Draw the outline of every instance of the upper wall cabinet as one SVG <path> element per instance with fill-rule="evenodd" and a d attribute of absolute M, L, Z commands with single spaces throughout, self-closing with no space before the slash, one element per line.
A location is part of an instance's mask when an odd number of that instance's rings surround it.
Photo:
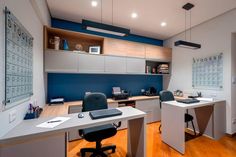
<path fill-rule="evenodd" d="M 121 40 L 109 38 L 105 38 L 104 41 L 104 45 L 103 50 L 104 48 L 104 54 L 120 56 L 125 56 L 136 57 L 145 58 L 145 46 L 144 44 L 132 42 Z"/>
<path fill-rule="evenodd" d="M 77 54 L 72 52 L 68 52 L 60 51 L 48 50 L 45 54 L 45 71 L 48 72 L 59 72 L 72 73 L 77 72 Z"/>
<path fill-rule="evenodd" d="M 125 57 L 113 56 L 105 56 L 105 72 L 108 73 L 118 74 L 122 74 L 126 73 L 126 59 Z"/>
<path fill-rule="evenodd" d="M 45 72 L 53 72 L 84 73 L 102 73 L 125 74 L 146 74 L 144 73 L 161 75 L 170 73 L 165 73 L 159 72 L 160 67 L 164 64 L 164 66 L 169 67 L 172 57 L 172 53 L 170 48 L 166 48 L 147 44 L 116 39 L 87 34 L 60 29 L 47 27 L 44 27 L 44 37 L 45 59 Z"/>
<path fill-rule="evenodd" d="M 126 60 L 126 72 L 130 74 L 145 74 L 145 63 L 146 65 L 145 59 L 139 58 L 135 58 L 127 57 Z"/>
<path fill-rule="evenodd" d="M 172 57 L 172 50 L 171 48 L 167 48 L 163 47 L 150 45 L 146 45 L 146 58 L 148 59 L 152 59 L 162 61 L 171 61 Z"/>
<path fill-rule="evenodd" d="M 104 56 L 100 55 L 96 55 L 82 54 L 78 54 L 78 72 L 85 73 L 103 73 L 104 71 L 105 61 Z"/>

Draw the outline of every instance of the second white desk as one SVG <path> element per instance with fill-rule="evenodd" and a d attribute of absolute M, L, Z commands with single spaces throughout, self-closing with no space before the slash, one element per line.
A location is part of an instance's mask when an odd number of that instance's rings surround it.
<path fill-rule="evenodd" d="M 226 112 L 225 101 L 223 100 L 217 100 L 219 101 L 214 101 L 210 102 L 202 101 L 198 103 L 188 104 L 180 103 L 176 101 L 173 101 L 163 102 L 162 109 L 161 117 L 162 129 L 162 141 L 164 142 L 182 154 L 186 153 L 185 152 L 185 125 L 184 116 L 187 109 L 194 109 L 196 115 L 196 119 L 198 123 L 199 133 L 202 135 L 209 124 L 209 122 L 211 123 L 211 127 L 212 133 L 206 136 L 212 136 L 212 138 L 217 139 L 221 137 L 225 134 L 226 122 Z"/>

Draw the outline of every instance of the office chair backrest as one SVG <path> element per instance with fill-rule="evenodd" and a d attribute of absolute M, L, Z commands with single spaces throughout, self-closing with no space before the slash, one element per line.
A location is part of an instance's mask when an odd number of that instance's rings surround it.
<path fill-rule="evenodd" d="M 161 91 L 160 90 L 159 96 L 160 94 L 160 108 L 162 108 L 162 102 L 175 100 L 174 96 L 173 96 L 172 92 L 165 90 Z"/>
<path fill-rule="evenodd" d="M 106 109 L 108 108 L 107 102 L 107 98 L 106 98 L 105 94 L 101 93 L 93 93 L 85 95 L 82 106 L 83 108 L 82 107 L 82 112 L 95 110 Z"/>
<path fill-rule="evenodd" d="M 165 90 L 164 90 L 160 92 L 160 101 L 162 102 L 166 101 L 170 101 L 175 100 L 173 95 L 172 92 Z"/>

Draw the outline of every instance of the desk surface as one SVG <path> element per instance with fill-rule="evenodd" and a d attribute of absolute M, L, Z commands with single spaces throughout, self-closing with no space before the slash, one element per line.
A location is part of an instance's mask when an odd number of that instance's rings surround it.
<path fill-rule="evenodd" d="M 194 108 L 201 107 L 209 105 L 214 105 L 212 104 L 218 103 L 225 102 L 225 100 L 215 100 L 213 101 L 201 101 L 197 103 L 188 104 L 182 103 L 175 101 L 171 101 L 163 102 L 163 105 L 170 105 L 178 107 L 185 109 L 189 109 Z"/>
<path fill-rule="evenodd" d="M 68 110 L 69 106 L 82 106 L 82 101 L 75 101 L 73 102 L 65 102 L 64 105 L 60 105 L 50 106 L 48 104 L 42 109 L 44 109 L 40 116 L 40 117 L 57 116 L 61 115 L 68 114 Z M 133 96 L 128 99 L 120 100 L 116 100 L 110 99 L 112 98 L 107 99 L 108 105 L 112 103 L 115 103 L 129 101 L 146 100 L 155 99 L 159 99 L 159 96 Z"/>
<path fill-rule="evenodd" d="M 89 112 L 84 112 L 84 118 L 78 118 L 78 114 L 69 114 L 63 116 L 66 117 L 70 117 L 70 119 L 69 120 L 54 128 L 40 128 L 35 126 L 53 118 L 55 117 L 47 117 L 30 120 L 26 120 L 22 122 L 14 128 L 4 136 L 0 138 L 0 144 L 6 144 L 12 141 L 19 140 L 24 140 L 31 139 L 35 137 L 40 135 L 44 136 L 48 136 L 52 135 L 56 133 L 61 133 L 66 132 L 71 130 L 80 129 L 106 124 L 107 124 L 118 121 L 134 119 L 143 117 L 147 114 L 146 113 L 134 108 L 130 107 L 124 107 L 120 108 L 117 108 L 122 111 L 122 115 L 118 116 L 111 117 L 94 120 L 90 119 Z"/>

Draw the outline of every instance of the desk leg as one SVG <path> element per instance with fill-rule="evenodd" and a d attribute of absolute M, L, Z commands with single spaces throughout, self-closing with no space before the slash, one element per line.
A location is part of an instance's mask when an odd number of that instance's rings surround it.
<path fill-rule="evenodd" d="M 185 110 L 180 107 L 165 104 L 161 106 L 163 107 L 162 108 L 161 120 L 162 126 L 162 135 L 161 133 L 162 141 L 164 142 L 182 154 L 186 153 L 185 152 L 185 125 L 184 118 Z"/>
<path fill-rule="evenodd" d="M 133 119 L 128 121 L 128 140 L 127 151 L 128 149 L 127 156 L 130 157 L 146 157 L 146 121 L 145 117 L 141 117 L 143 118 Z"/>

